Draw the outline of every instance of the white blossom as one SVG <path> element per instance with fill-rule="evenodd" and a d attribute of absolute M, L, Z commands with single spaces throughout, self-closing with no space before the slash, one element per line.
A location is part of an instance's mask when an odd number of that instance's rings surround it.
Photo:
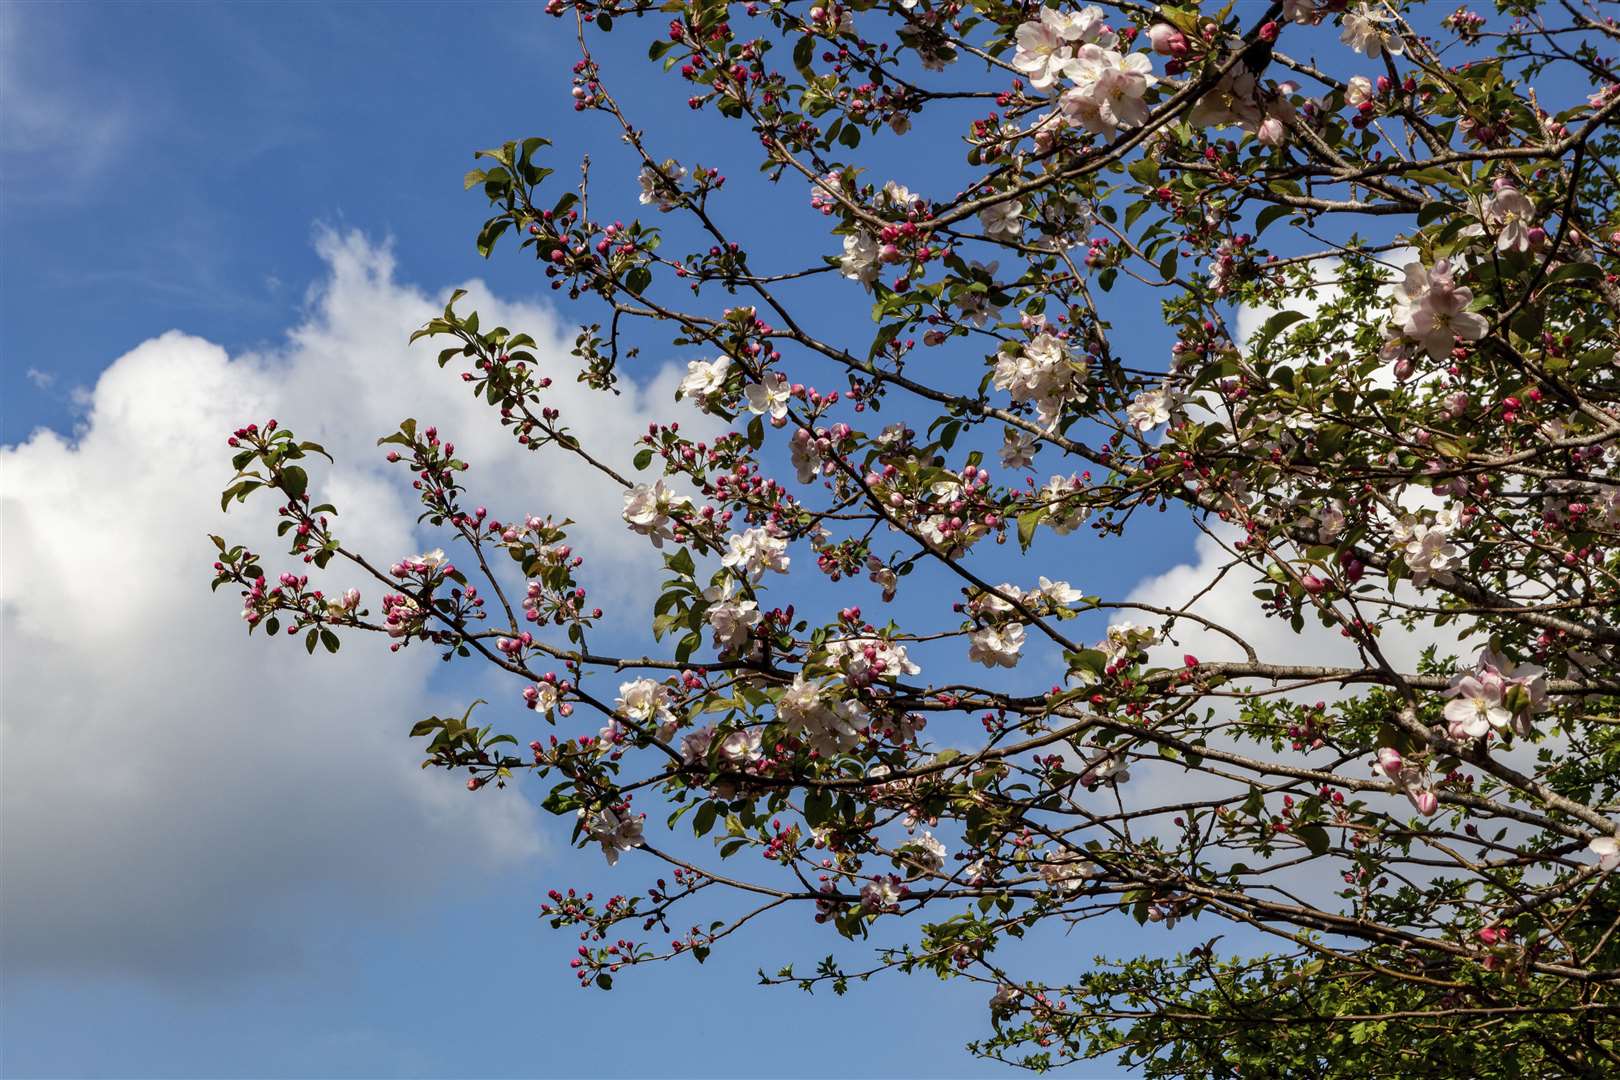
<path fill-rule="evenodd" d="M 877 878 L 863 886 L 861 890 L 861 899 L 863 910 L 874 913 L 889 911 L 896 909 L 902 896 L 898 882 L 890 878 Z"/>
<path fill-rule="evenodd" d="M 992 668 L 999 666 L 1010 668 L 1016 666 L 1025 638 L 1025 628 L 1018 623 L 1002 627 L 985 627 L 971 634 L 968 659 Z"/>
<path fill-rule="evenodd" d="M 1151 628 L 1137 626 L 1130 622 L 1126 621 L 1109 626 L 1104 640 L 1098 644 L 1097 648 L 1104 653 L 1110 665 L 1129 658 L 1142 649 L 1154 644 L 1158 638 L 1157 631 Z"/>
<path fill-rule="evenodd" d="M 1041 490 L 1040 494 L 1045 510 L 1043 521 L 1056 535 L 1067 535 L 1083 524 L 1089 514 L 1089 508 L 1073 496 L 1083 487 L 1083 482 L 1077 475 L 1068 477 L 1053 476 Z"/>
<path fill-rule="evenodd" d="M 1039 448 L 1038 440 L 1033 436 L 1025 434 L 1013 428 L 1005 428 L 1003 434 L 1003 443 L 999 451 L 999 458 L 1003 467 L 1010 469 L 1028 469 L 1034 464 L 1034 458 Z"/>
<path fill-rule="evenodd" d="M 1043 418 L 1049 423 L 1054 422 L 1068 397 L 1078 373 L 1070 363 L 1063 342 L 1052 334 L 1041 332 L 1021 347 L 1015 345 L 1006 347 L 998 354 L 992 378 L 994 387 L 1009 393 L 1015 401 L 1034 401 Z"/>
<path fill-rule="evenodd" d="M 1023 204 L 1021 200 L 1014 199 L 998 202 L 986 207 L 978 213 L 978 217 L 987 237 L 994 239 L 1009 239 L 1017 237 L 1021 233 L 1023 224 L 1022 220 Z"/>
<path fill-rule="evenodd" d="M 1066 580 L 1052 581 L 1044 576 L 1040 576 L 1037 592 L 1054 605 L 1067 606 L 1083 599 L 1083 593 L 1072 587 Z"/>
<path fill-rule="evenodd" d="M 679 205 L 678 184 L 686 175 L 686 170 L 672 159 L 668 159 L 660 166 L 645 165 L 640 171 L 638 179 L 641 190 L 639 201 L 643 205 L 656 204 L 660 211 L 667 212 Z"/>
<path fill-rule="evenodd" d="M 1473 342 L 1484 337 L 1489 325 L 1484 317 L 1466 309 L 1473 300 L 1471 289 L 1455 284 L 1450 262 L 1440 259 L 1430 270 L 1415 262 L 1405 266 L 1403 281 L 1393 290 L 1396 302 L 1394 320 L 1405 336 L 1421 344 L 1433 359 L 1442 359 L 1450 353 L 1457 338 Z"/>
<path fill-rule="evenodd" d="M 1102 875 L 1102 870 L 1098 865 L 1077 855 L 1066 853 L 1048 855 L 1040 865 L 1039 874 L 1048 887 L 1060 893 L 1071 893 L 1079 890 L 1088 881 Z"/>
<path fill-rule="evenodd" d="M 731 364 L 730 357 L 722 356 L 711 361 L 693 360 L 688 362 L 688 372 L 678 387 L 679 396 L 691 399 L 704 406 L 708 404 L 709 398 L 724 388 Z"/>
<path fill-rule="evenodd" d="M 748 643 L 763 617 L 755 602 L 735 596 L 735 582 L 728 578 L 723 583 L 706 589 L 703 597 L 710 603 L 705 617 L 713 631 L 716 645 L 722 650 L 740 649 Z"/>
<path fill-rule="evenodd" d="M 673 724 L 676 719 L 670 708 L 670 689 L 662 683 L 649 678 L 644 678 L 621 683 L 615 709 L 619 715 L 638 722 L 644 727 L 649 725 L 665 728 Z"/>
<path fill-rule="evenodd" d="M 1400 55 L 1404 47 L 1400 37 L 1383 29 L 1390 17 L 1384 12 L 1374 10 L 1370 5 L 1360 4 L 1356 9 L 1345 14 L 1342 23 L 1341 42 L 1372 59 L 1376 59 L 1384 52 L 1394 55 Z"/>
<path fill-rule="evenodd" d="M 1536 226 L 1536 214 L 1533 202 L 1517 188 L 1509 184 L 1499 184 L 1491 198 L 1484 204 L 1484 219 L 1497 230 L 1497 249 L 1504 252 L 1514 250 L 1529 252 L 1535 245 L 1533 230 Z"/>
<path fill-rule="evenodd" d="M 794 432 L 789 445 L 790 458 L 799 483 L 808 483 L 814 480 L 821 471 L 824 465 L 823 459 L 817 447 L 815 437 L 807 430 L 800 428 Z"/>
<path fill-rule="evenodd" d="M 839 260 L 841 273 L 845 277 L 868 286 L 877 279 L 880 270 L 879 257 L 880 247 L 876 239 L 867 232 L 859 231 L 843 237 L 843 254 Z"/>
<path fill-rule="evenodd" d="M 947 854 L 946 846 L 928 831 L 924 831 L 920 836 L 908 841 L 900 850 L 908 856 L 910 861 L 928 873 L 938 873 L 945 865 Z"/>
<path fill-rule="evenodd" d="M 732 768 L 739 768 L 758 761 L 764 757 L 761 747 L 761 732 L 757 729 L 737 729 L 727 733 L 721 740 L 718 753 L 722 761 Z"/>
<path fill-rule="evenodd" d="M 1413 577 L 1413 583 L 1420 587 L 1426 586 L 1431 579 L 1446 584 L 1452 580 L 1451 572 L 1461 564 L 1462 551 L 1450 541 L 1450 530 L 1456 525 L 1452 518 L 1438 514 L 1432 523 L 1409 515 L 1394 528 L 1394 535 Z"/>
<path fill-rule="evenodd" d="M 603 809 L 594 813 L 583 807 L 577 813 L 584 831 L 590 840 L 599 843 L 609 865 L 616 865 L 621 852 L 641 845 L 643 841 L 643 820 L 641 816 L 621 815 L 611 809 Z"/>
<path fill-rule="evenodd" d="M 533 693 L 525 695 L 530 708 L 542 715 L 549 716 L 559 703 L 560 694 L 555 684 L 551 682 L 541 681 L 534 683 L 532 689 Z"/>
<path fill-rule="evenodd" d="M 1130 774 L 1128 762 L 1124 755 L 1107 748 L 1099 748 L 1088 758 L 1087 767 L 1080 776 L 1080 783 L 1088 787 L 1103 785 L 1116 785 L 1130 780 Z"/>
<path fill-rule="evenodd" d="M 791 398 L 791 385 L 783 373 L 776 371 L 767 371 L 761 382 L 748 385 L 744 392 L 749 410 L 758 415 L 769 414 L 775 423 L 785 420 Z"/>
<path fill-rule="evenodd" d="M 733 570 L 752 583 L 758 583 L 767 571 L 783 574 L 788 572 L 791 558 L 787 553 L 788 540 L 772 533 L 765 527 L 755 527 L 728 537 L 728 551 L 722 559 L 722 565 Z"/>
<path fill-rule="evenodd" d="M 1172 393 L 1168 388 L 1141 391 L 1127 407 L 1127 416 L 1131 423 L 1143 432 L 1170 420 L 1173 402 Z"/>
<path fill-rule="evenodd" d="M 671 525 L 675 513 L 693 505 L 688 497 L 673 492 L 660 477 L 653 485 L 638 484 L 626 493 L 622 518 L 634 532 L 648 536 L 656 547 L 661 548 L 664 540 L 674 537 Z"/>
<path fill-rule="evenodd" d="M 683 762 L 690 765 L 705 762 L 716 733 L 715 729 L 712 725 L 690 731 L 681 739 L 680 750 Z"/>
<path fill-rule="evenodd" d="M 1143 94 L 1155 80 L 1150 59 L 1145 53 L 1136 52 L 1127 54 L 1089 44 L 1081 48 L 1063 70 L 1075 83 L 1075 88 L 1064 95 L 1063 104 L 1076 115 L 1087 129 L 1110 135 L 1114 128 L 1139 126 L 1147 120 L 1150 113 Z"/>

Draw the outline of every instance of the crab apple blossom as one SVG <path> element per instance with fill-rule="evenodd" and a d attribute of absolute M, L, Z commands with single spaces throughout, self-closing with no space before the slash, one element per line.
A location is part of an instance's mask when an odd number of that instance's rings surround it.
<path fill-rule="evenodd" d="M 707 405 L 711 398 L 724 389 L 731 364 L 730 358 L 723 356 L 711 361 L 693 360 L 688 363 L 688 372 L 680 384 L 679 391 L 682 396 L 692 399 L 702 405 Z"/>
<path fill-rule="evenodd" d="M 724 566 L 735 571 L 750 582 L 758 583 L 767 571 L 786 575 L 792 559 L 786 553 L 788 544 L 785 538 L 772 535 L 767 529 L 755 527 L 729 537 L 727 552 L 721 561 Z"/>
<path fill-rule="evenodd" d="M 584 937 L 570 968 L 581 985 L 608 988 L 644 963 L 700 961 L 714 949 L 792 953 L 809 934 L 830 944 L 762 967 L 763 982 L 815 989 L 886 974 L 946 978 L 984 1012 L 971 1052 L 1035 1069 L 1118 1067 L 1141 1076 L 1580 1077 L 1614 1073 L 1620 1012 L 1620 728 L 1620 85 L 1613 24 L 1582 3 L 1443 10 L 1409 0 L 1243 4 L 667 4 L 550 0 L 577 58 L 568 108 L 615 147 L 578 170 L 540 137 L 482 150 L 466 183 L 484 203 L 478 250 L 550 285 L 579 331 L 567 355 L 450 300 L 418 330 L 450 378 L 489 410 L 488 433 L 450 433 L 414 417 L 381 434 L 378 461 L 421 506 L 415 557 L 359 550 L 349 508 L 326 502 L 325 449 L 262 417 L 230 430 L 226 510 L 250 498 L 274 514 L 277 551 L 216 538 L 210 571 L 249 634 L 324 656 L 351 642 L 434 654 L 512 686 L 489 703 L 400 725 L 470 799 L 536 792 L 563 840 L 600 851 L 624 885 L 609 901 L 556 889 L 544 915 Z M 622 66 L 639 53 L 691 109 L 691 134 L 640 114 Z M 628 439 L 609 420 L 629 403 L 654 415 Z M 523 463 L 471 452 L 509 438 Z M 668 947 L 619 935 L 668 931 Z M 700 138 L 705 164 L 676 162 Z"/>
<path fill-rule="evenodd" d="M 785 420 L 792 394 L 786 378 L 781 372 L 767 372 L 762 382 L 751 384 L 745 388 L 744 395 L 749 409 L 752 413 L 769 415 L 773 421 Z"/>
<path fill-rule="evenodd" d="M 969 641 L 968 659 L 990 667 L 1014 667 L 1018 663 L 1019 653 L 1023 646 L 1025 637 L 1025 628 L 1017 623 L 1001 627 L 986 627 L 974 632 Z"/>

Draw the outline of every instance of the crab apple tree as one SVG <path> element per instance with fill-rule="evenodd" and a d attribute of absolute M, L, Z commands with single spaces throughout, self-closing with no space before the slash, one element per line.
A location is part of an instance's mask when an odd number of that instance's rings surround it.
<path fill-rule="evenodd" d="M 365 554 L 344 543 L 335 506 L 316 500 L 320 447 L 261 417 L 234 432 L 226 504 L 277 501 L 285 560 L 217 538 L 214 585 L 240 591 L 247 630 L 297 637 L 311 653 L 367 635 L 501 673 L 506 699 L 411 727 L 430 765 L 461 773 L 470 792 L 520 783 L 627 883 L 608 900 L 561 886 L 542 901 L 543 918 L 580 934 L 574 977 L 604 989 L 642 963 L 698 963 L 771 921 L 801 920 L 831 955 L 772 958 L 763 981 L 842 992 L 851 980 L 924 973 L 977 989 L 987 1004 L 970 1052 L 1038 1069 L 1103 1058 L 1150 1076 L 1597 1076 L 1620 1066 L 1620 354 L 1619 24 L 1588 0 L 1451 9 L 1404 0 L 1153 5 L 984 0 L 553 0 L 509 11 L 579 50 L 567 105 L 616 139 L 620 153 L 557 178 L 558 150 L 536 136 L 478 152 L 466 184 L 491 207 L 475 241 L 484 256 L 524 259 L 582 324 L 569 361 L 520 330 L 483 325 L 459 293 L 416 333 L 535 464 L 570 460 L 660 575 L 654 594 L 597 606 L 613 570 L 574 523 L 603 505 L 495 505 L 505 486 L 457 454 L 453 433 L 407 419 L 379 447 L 421 499 L 429 552 Z M 612 410 L 619 381 L 647 353 L 686 365 L 667 415 L 632 446 L 602 445 L 559 379 Z M 1135 589 L 1144 538 L 1196 537 L 1201 557 L 1172 595 Z M 646 85 L 687 100 L 702 143 L 638 125 L 634 98 Z"/>

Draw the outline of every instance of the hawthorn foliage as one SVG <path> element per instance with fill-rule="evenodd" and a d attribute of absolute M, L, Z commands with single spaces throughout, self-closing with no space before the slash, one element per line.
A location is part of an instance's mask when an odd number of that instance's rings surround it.
<path fill-rule="evenodd" d="M 1615 20 L 1585 0 L 1449 11 L 1420 3 L 1045 4 L 971 0 L 721 3 L 714 0 L 550 0 L 557 33 L 579 44 L 572 103 L 618 133 L 641 197 L 627 207 L 555 174 L 544 138 L 483 150 L 466 183 L 489 199 L 480 252 L 517 250 L 584 314 L 573 374 L 611 406 L 621 368 L 650 342 L 690 363 L 676 403 L 635 447 L 594 446 L 590 421 L 551 404 L 552 380 L 569 374 L 530 338 L 450 304 L 418 332 L 537 460 L 568 456 L 600 474 L 626 527 L 663 553 L 662 591 L 612 614 L 650 629 L 650 656 L 602 651 L 605 614 L 586 600 L 598 568 L 569 542 L 571 507 L 474 507 L 452 442 L 410 419 L 380 441 L 414 484 L 442 548 L 389 563 L 346 547 L 305 469 L 318 448 L 270 422 L 238 429 L 228 502 L 274 491 L 295 567 L 271 580 L 265 557 L 219 538 L 215 584 L 240 587 L 248 626 L 300 636 L 311 652 L 366 630 L 510 674 L 507 721 L 435 716 L 415 724 L 430 764 L 464 773 L 471 790 L 523 780 L 624 874 L 649 876 L 608 900 L 555 891 L 543 911 L 586 941 L 573 968 L 584 986 L 653 960 L 703 958 L 758 917 L 812 919 L 845 944 L 809 972 L 789 965 L 762 978 L 812 989 L 895 970 L 983 984 L 990 1005 L 972 1052 L 1040 1069 L 1104 1057 L 1154 1076 L 1611 1076 L 1619 1066 L 1620 591 L 1620 227 Z M 676 85 L 705 123 L 745 132 L 776 205 L 733 200 L 722 172 L 636 124 L 614 87 L 632 77 Z M 1183 598 L 1152 604 L 1108 584 L 1107 553 L 1170 520 L 1200 531 L 1216 558 Z M 742 223 L 795 214 L 823 224 L 822 246 L 743 242 Z M 653 72 L 605 72 L 596 51 L 607 34 L 643 36 Z M 1123 919 L 1143 926 L 1100 957 L 1056 931 Z M 961 148 L 961 175 L 904 175 L 917 140 Z M 310 570 L 348 574 L 382 599 L 312 588 Z M 1242 610 L 1207 602 L 1228 580 L 1248 585 Z M 1167 327 L 1169 351 L 1143 345 L 1146 319 Z"/>

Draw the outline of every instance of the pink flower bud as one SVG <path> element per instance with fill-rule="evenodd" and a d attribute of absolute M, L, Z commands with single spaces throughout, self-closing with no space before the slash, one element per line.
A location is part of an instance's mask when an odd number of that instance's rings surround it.
<path fill-rule="evenodd" d="M 1178 55 L 1186 52 L 1186 40 L 1180 31 L 1169 23 L 1156 23 L 1148 31 L 1149 44 L 1154 52 L 1161 55 Z"/>
<path fill-rule="evenodd" d="M 1392 780 L 1398 777 L 1404 765 L 1404 761 L 1399 752 L 1390 747 L 1380 747 L 1377 752 L 1378 767 Z"/>
<path fill-rule="evenodd" d="M 1432 790 L 1420 790 L 1410 793 L 1411 800 L 1418 813 L 1426 817 L 1432 816 L 1438 811 L 1438 797 Z"/>

